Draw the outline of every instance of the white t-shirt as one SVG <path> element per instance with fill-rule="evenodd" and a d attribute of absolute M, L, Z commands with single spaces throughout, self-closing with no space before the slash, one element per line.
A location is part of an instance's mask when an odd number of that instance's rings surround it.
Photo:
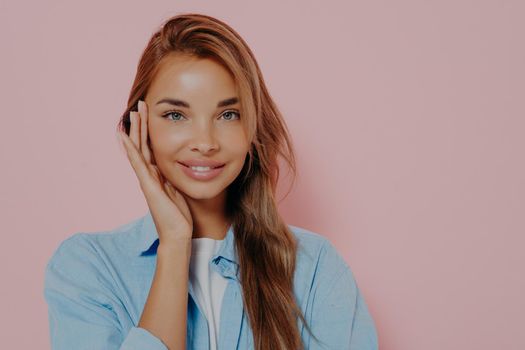
<path fill-rule="evenodd" d="M 189 280 L 195 293 L 199 307 L 205 315 L 208 322 L 210 345 L 210 349 L 215 350 L 217 346 L 219 331 L 220 311 L 224 292 L 229 281 L 214 270 L 210 268 L 209 264 L 212 256 L 216 254 L 221 245 L 224 240 L 218 240 L 202 237 L 204 238 L 192 238 L 192 251 L 190 261 Z"/>

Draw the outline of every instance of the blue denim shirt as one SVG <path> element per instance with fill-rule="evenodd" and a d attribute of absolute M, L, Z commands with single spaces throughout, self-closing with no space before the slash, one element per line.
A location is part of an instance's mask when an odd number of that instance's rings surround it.
<path fill-rule="evenodd" d="M 48 306 L 50 338 L 53 350 L 148 350 L 168 350 L 161 340 L 145 329 L 137 327 L 155 273 L 158 236 L 150 211 L 146 215 L 110 231 L 85 233 L 80 231 L 63 240 L 48 261 L 45 272 L 44 296 Z M 289 224 L 299 243 L 294 281 L 294 291 L 296 299 L 312 331 L 325 344 L 318 344 L 298 319 L 298 324 L 305 349 L 316 350 L 324 349 L 337 350 L 376 350 L 378 345 L 375 325 L 349 267 L 329 240 L 318 234 Z M 234 249 L 234 234 L 231 225 L 219 250 L 210 260 L 210 267 L 228 279 L 221 309 L 218 350 L 254 349 L 252 332 L 242 302 L 241 286 L 238 279 L 238 261 Z M 187 325 L 187 349 L 209 350 L 208 324 L 204 314 L 200 311 L 193 291 L 189 282 Z"/>

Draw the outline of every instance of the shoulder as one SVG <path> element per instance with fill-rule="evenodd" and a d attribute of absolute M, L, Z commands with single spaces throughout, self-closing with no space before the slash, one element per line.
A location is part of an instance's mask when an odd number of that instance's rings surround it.
<path fill-rule="evenodd" d="M 321 348 L 314 344 L 315 339 L 320 340 L 326 349 L 377 349 L 377 333 L 374 322 L 369 312 L 368 307 L 359 289 L 355 276 L 343 257 L 329 239 L 315 232 L 289 225 L 297 238 L 299 245 L 297 261 L 298 274 L 296 278 L 295 290 L 298 302 L 301 307 L 307 323 L 317 338 L 312 338 L 305 333 L 305 343 L 307 347 Z"/>
<path fill-rule="evenodd" d="M 57 246 L 47 262 L 46 269 L 54 269 L 63 271 L 82 272 L 90 269 L 97 268 L 108 259 L 125 258 L 134 244 L 134 239 L 137 235 L 143 218 L 141 217 L 112 229 L 103 231 L 80 232 L 76 232 L 63 239 Z"/>
<path fill-rule="evenodd" d="M 297 261 L 297 269 L 301 272 L 310 274 L 311 278 L 316 280 L 321 283 L 326 282 L 330 282 L 337 278 L 343 274 L 349 274 L 353 280 L 353 275 L 349 266 L 344 258 L 329 239 L 319 233 L 300 227 L 292 225 L 287 225 L 294 234 L 298 242 Z"/>
<path fill-rule="evenodd" d="M 319 260 L 320 259 L 324 260 L 328 263 L 333 264 L 347 265 L 344 259 L 330 240 L 330 239 L 316 232 L 300 227 L 292 225 L 287 225 L 294 234 L 298 243 L 298 253 L 304 255 L 308 258 Z"/>
<path fill-rule="evenodd" d="M 107 231 L 87 232 L 75 232 L 60 242 L 46 264 L 44 275 L 44 296 L 51 305 L 66 305 L 69 300 L 75 300 L 80 303 L 86 303 L 90 305 L 102 305 L 112 308 L 120 307 L 123 303 L 122 292 L 127 287 L 124 274 L 134 265 L 133 257 L 130 249 L 136 241 L 133 237 L 135 237 L 141 224 L 141 218 Z"/>

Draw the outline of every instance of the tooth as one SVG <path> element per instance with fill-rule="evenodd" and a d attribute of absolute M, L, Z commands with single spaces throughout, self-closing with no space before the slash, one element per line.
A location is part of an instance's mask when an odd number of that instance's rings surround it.
<path fill-rule="evenodd" d="M 192 166 L 191 168 L 192 170 L 201 171 L 207 171 L 211 170 L 211 167 L 196 166 Z"/>

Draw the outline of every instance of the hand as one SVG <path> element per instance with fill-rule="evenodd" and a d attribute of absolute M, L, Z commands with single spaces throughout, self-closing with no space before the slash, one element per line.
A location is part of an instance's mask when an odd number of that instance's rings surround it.
<path fill-rule="evenodd" d="M 138 112 L 130 111 L 130 137 L 124 132 L 118 131 L 120 138 L 125 149 L 129 160 L 136 174 L 150 210 L 159 235 L 159 243 L 175 243 L 183 239 L 192 239 L 193 222 L 189 208 L 184 198 L 179 191 L 175 189 L 171 183 L 165 179 L 156 165 L 152 163 L 152 154 L 148 142 L 148 115 L 147 104 L 143 101 L 138 102 Z"/>

